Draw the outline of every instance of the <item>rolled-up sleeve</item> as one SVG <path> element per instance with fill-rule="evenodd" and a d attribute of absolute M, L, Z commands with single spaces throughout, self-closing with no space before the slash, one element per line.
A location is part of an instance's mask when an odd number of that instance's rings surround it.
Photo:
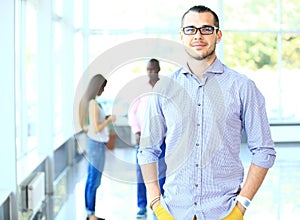
<path fill-rule="evenodd" d="M 149 148 L 139 149 L 138 154 L 138 161 L 139 165 L 142 165 L 157 162 L 160 154 L 160 152 L 155 150 L 155 147 L 151 148 Z"/>
<path fill-rule="evenodd" d="M 152 94 L 149 97 L 142 126 L 142 129 L 140 143 L 140 147 L 138 153 L 138 161 L 140 165 L 142 165 L 150 163 L 157 162 L 159 157 L 161 153 L 161 149 L 160 147 L 162 143 L 165 136 L 165 125 L 163 116 L 160 105 L 159 95 Z"/>
<path fill-rule="evenodd" d="M 276 152 L 273 146 L 264 146 L 257 149 L 256 149 L 252 151 L 253 153 L 252 163 L 258 166 L 265 168 L 271 168 L 273 165 L 275 161 L 276 156 Z"/>
<path fill-rule="evenodd" d="M 265 106 L 265 102 L 264 98 L 260 92 L 255 85 L 253 81 L 249 80 L 245 88 L 243 96 L 245 101 L 243 105 L 243 118 L 244 126 L 247 137 L 248 147 L 252 154 L 252 163 L 256 165 L 264 168 L 268 168 L 272 167 L 275 161 L 276 155 L 275 146 L 271 136 L 270 126 L 268 120 Z"/>

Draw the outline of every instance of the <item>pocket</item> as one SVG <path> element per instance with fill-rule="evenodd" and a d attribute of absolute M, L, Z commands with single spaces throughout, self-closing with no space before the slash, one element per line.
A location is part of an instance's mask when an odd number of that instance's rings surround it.
<path fill-rule="evenodd" d="M 236 209 L 238 219 L 243 220 L 244 220 L 244 216 L 240 209 L 239 209 L 237 205 L 233 208 Z"/>
<path fill-rule="evenodd" d="M 170 213 L 171 213 L 167 205 L 164 200 L 163 196 L 161 194 L 160 200 L 160 204 L 161 202 L 162 207 Z"/>
<path fill-rule="evenodd" d="M 230 213 L 229 215 L 222 219 L 223 220 L 244 220 L 244 218 L 243 214 L 240 209 L 239 209 L 237 205 L 235 205 L 233 209 Z"/>

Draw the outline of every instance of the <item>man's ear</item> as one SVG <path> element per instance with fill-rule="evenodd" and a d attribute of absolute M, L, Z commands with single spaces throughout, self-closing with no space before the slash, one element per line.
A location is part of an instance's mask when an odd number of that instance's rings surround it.
<path fill-rule="evenodd" d="M 222 37 L 222 31 L 220 30 L 218 30 L 217 35 L 217 43 L 219 43 L 221 41 Z"/>
<path fill-rule="evenodd" d="M 179 34 L 180 34 L 180 40 L 182 41 L 183 36 L 183 32 L 181 30 Z"/>

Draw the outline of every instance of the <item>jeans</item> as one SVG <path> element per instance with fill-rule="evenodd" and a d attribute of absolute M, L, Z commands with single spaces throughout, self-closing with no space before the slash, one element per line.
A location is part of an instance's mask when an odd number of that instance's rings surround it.
<path fill-rule="evenodd" d="M 104 166 L 105 160 L 105 149 L 106 143 L 104 143 L 98 142 L 89 138 L 87 138 L 87 157 L 88 161 L 87 178 L 85 188 L 85 202 L 86 210 L 88 215 L 93 215 L 95 212 L 96 192 L 98 187 L 100 186 L 102 174 Z"/>
<path fill-rule="evenodd" d="M 147 197 L 146 186 L 145 186 L 142 174 L 141 169 L 138 163 L 138 161 L 136 158 L 136 164 L 137 164 L 136 168 L 137 182 L 137 199 L 138 207 L 141 208 L 145 208 L 147 205 Z M 161 192 L 162 195 L 164 193 L 163 186 L 165 182 L 166 168 L 165 160 L 164 159 L 165 155 L 165 151 L 166 145 L 165 147 L 165 142 L 164 140 L 160 147 L 162 151 L 160 156 L 159 157 L 158 167 L 159 177 L 159 184 Z M 136 149 L 138 153 L 138 145 Z"/>

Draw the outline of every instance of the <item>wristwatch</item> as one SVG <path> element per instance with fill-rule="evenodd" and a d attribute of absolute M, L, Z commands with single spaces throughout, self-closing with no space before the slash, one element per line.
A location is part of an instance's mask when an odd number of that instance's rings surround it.
<path fill-rule="evenodd" d="M 243 196 L 239 195 L 236 197 L 236 199 L 239 203 L 240 201 L 240 203 L 243 207 L 247 209 L 250 205 L 251 203 L 251 201 L 247 198 Z"/>

